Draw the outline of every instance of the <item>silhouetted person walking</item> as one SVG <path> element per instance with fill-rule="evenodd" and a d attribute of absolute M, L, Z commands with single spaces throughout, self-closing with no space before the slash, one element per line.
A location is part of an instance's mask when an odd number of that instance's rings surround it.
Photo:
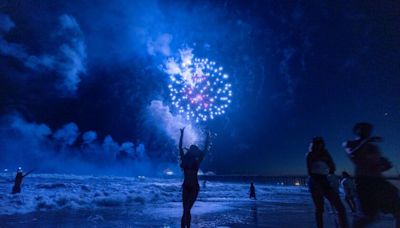
<path fill-rule="evenodd" d="M 23 178 L 30 174 L 30 173 L 34 170 L 30 171 L 24 175 L 23 174 L 22 169 L 20 167 L 17 169 L 17 173 L 15 178 L 14 185 L 12 189 L 12 194 L 20 193 L 21 191 L 21 186 Z"/>
<path fill-rule="evenodd" d="M 210 145 L 210 134 L 208 131 L 207 133 L 205 145 L 205 149 L 201 150 L 195 145 L 191 145 L 185 154 L 182 145 L 185 127 L 180 130 L 179 152 L 180 154 L 180 165 L 183 170 L 184 174 L 184 181 L 182 187 L 183 214 L 181 221 L 181 228 L 190 228 L 191 220 L 191 210 L 197 198 L 200 189 L 198 181 L 198 173 L 199 167 L 209 149 Z"/>
<path fill-rule="evenodd" d="M 355 200 L 356 194 L 356 190 L 354 182 L 351 177 L 348 173 L 344 171 L 342 174 L 341 184 L 343 188 L 345 195 L 345 200 L 353 213 L 356 211 L 356 205 Z"/>
<path fill-rule="evenodd" d="M 252 182 L 251 181 L 249 192 L 249 198 L 252 199 L 252 198 L 256 200 L 256 196 L 254 183 Z"/>
<path fill-rule="evenodd" d="M 346 214 L 345 209 L 340 199 L 339 195 L 331 185 L 328 178 L 328 174 L 334 175 L 335 169 L 335 165 L 329 153 L 325 148 L 325 143 L 321 137 L 315 137 L 313 139 L 306 157 L 307 163 L 307 167 L 309 178 L 309 187 L 316 210 L 315 215 L 317 226 L 318 228 L 322 228 L 323 226 L 324 198 L 327 198 L 331 204 L 336 210 L 338 212 L 339 222 L 340 227 L 348 227 Z"/>
<path fill-rule="evenodd" d="M 353 127 L 353 131 L 358 137 L 354 140 L 350 140 L 344 143 L 344 146 L 348 155 L 355 166 L 355 179 L 357 198 L 357 208 L 358 212 L 354 219 L 353 226 L 354 228 L 364 227 L 373 222 L 379 212 L 389 213 L 393 214 L 396 220 L 396 227 L 400 227 L 400 198 L 398 190 L 396 187 L 384 179 L 382 172 L 389 170 L 393 166 L 386 158 L 382 157 L 380 150 L 375 143 L 383 141 L 381 137 L 371 137 L 371 134 L 373 127 L 371 123 L 361 122 L 363 123 L 358 123 Z"/>

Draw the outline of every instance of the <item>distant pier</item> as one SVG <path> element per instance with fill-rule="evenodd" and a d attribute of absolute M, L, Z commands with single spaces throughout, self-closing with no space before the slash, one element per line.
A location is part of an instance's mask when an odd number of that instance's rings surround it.
<path fill-rule="evenodd" d="M 307 186 L 308 180 L 308 176 L 302 175 L 297 175 L 299 176 L 294 175 L 290 176 L 291 175 L 283 176 L 272 176 L 250 175 L 199 175 L 199 179 L 201 180 L 214 181 L 229 182 L 248 183 L 252 182 L 262 184 L 276 185 L 293 186 Z M 400 177 L 394 176 L 388 176 L 384 178 L 395 184 L 400 189 Z"/>
<path fill-rule="evenodd" d="M 306 186 L 307 184 L 308 176 L 261 176 L 253 175 L 255 176 L 239 175 L 200 175 L 199 178 L 200 180 L 215 181 L 230 182 L 249 183 L 251 182 L 263 184 L 277 185 L 294 186 Z"/>

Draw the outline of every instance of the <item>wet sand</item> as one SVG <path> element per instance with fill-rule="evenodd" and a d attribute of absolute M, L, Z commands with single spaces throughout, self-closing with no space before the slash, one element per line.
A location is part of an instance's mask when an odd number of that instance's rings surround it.
<path fill-rule="evenodd" d="M 36 212 L 20 215 L 6 215 L 0 216 L 1 227 L 111 227 L 179 227 L 181 209 L 180 203 L 176 202 L 162 205 L 153 205 L 154 207 L 130 208 L 82 210 L 70 210 L 66 209 L 57 211 Z M 314 227 L 313 212 L 312 205 L 308 203 L 304 205 L 287 203 L 278 203 L 252 202 L 250 201 L 246 203 L 237 203 L 221 205 L 220 203 L 201 202 L 197 202 L 192 213 L 192 227 L 277 227 L 281 228 L 286 227 Z M 371 227 L 392 227 L 392 219 L 386 215 L 377 223 Z M 331 213 L 325 213 L 325 223 L 326 227 L 335 227 L 334 218 Z"/>

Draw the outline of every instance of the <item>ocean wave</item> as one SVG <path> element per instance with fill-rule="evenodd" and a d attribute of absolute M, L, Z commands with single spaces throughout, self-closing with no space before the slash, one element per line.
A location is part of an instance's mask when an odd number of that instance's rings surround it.
<path fill-rule="evenodd" d="M 36 174 L 25 178 L 23 185 L 21 194 L 10 194 L 12 183 L 6 182 L 0 183 L 0 215 L 21 214 L 39 211 L 50 211 L 66 209 L 91 209 L 131 207 L 135 208 L 139 206 L 156 207 L 170 203 L 174 203 L 181 202 L 181 179 L 142 178 L 130 177 L 117 177 L 107 176 L 103 177 L 70 175 L 60 174 Z M 206 187 L 202 186 L 198 199 L 199 202 L 220 202 L 225 203 L 243 201 L 248 200 L 248 184 L 232 183 L 212 182 L 208 181 Z M 300 187 L 256 185 L 257 196 L 260 201 L 294 202 L 295 201 L 301 202 L 304 198 L 304 194 L 308 194 L 305 188 Z M 3 175 L 3 179 L 11 177 Z"/>

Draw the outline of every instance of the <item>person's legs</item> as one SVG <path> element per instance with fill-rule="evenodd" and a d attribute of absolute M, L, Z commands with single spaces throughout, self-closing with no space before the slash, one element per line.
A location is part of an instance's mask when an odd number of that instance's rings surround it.
<path fill-rule="evenodd" d="M 366 227 L 374 221 L 375 217 L 375 216 L 357 215 L 356 215 L 353 220 L 352 228 L 364 228 Z"/>
<path fill-rule="evenodd" d="M 317 190 L 312 190 L 311 193 L 312 197 L 315 207 L 316 211 L 315 212 L 315 217 L 317 225 L 318 228 L 323 228 L 323 221 L 324 203 L 323 193 Z"/>
<path fill-rule="evenodd" d="M 350 201 L 353 207 L 353 212 L 355 213 L 357 210 L 356 202 L 355 201 L 355 197 L 353 196 L 351 196 Z"/>
<path fill-rule="evenodd" d="M 346 196 L 345 198 L 346 202 L 350 208 L 353 213 L 355 212 L 355 204 L 352 196 Z"/>
<path fill-rule="evenodd" d="M 198 195 L 199 189 L 192 189 L 192 190 L 189 195 L 188 204 L 188 209 L 186 219 L 186 227 L 189 228 L 190 228 L 191 222 L 191 210 L 196 200 Z"/>
<path fill-rule="evenodd" d="M 353 211 L 352 203 L 350 199 L 351 198 L 346 197 L 345 196 L 345 200 L 347 204 L 353 213 Z"/>
<path fill-rule="evenodd" d="M 183 210 L 183 214 L 181 220 L 181 228 L 186 228 L 187 226 L 187 218 L 190 213 L 189 204 L 190 206 L 189 199 L 189 192 L 187 188 L 183 187 L 182 192 L 182 198 Z"/>
<path fill-rule="evenodd" d="M 255 193 L 251 193 L 250 195 L 250 199 L 256 199 L 256 197 Z"/>
<path fill-rule="evenodd" d="M 398 211 L 393 214 L 395 221 L 395 226 L 396 228 L 400 228 L 400 211 Z"/>
<path fill-rule="evenodd" d="M 398 189 L 392 184 L 386 180 L 382 179 L 381 180 L 379 184 L 380 187 L 378 196 L 379 204 L 380 209 L 385 213 L 389 213 L 393 214 L 395 221 L 395 227 L 400 228 L 400 194 Z"/>
<path fill-rule="evenodd" d="M 348 227 L 348 225 L 346 213 L 345 208 L 343 204 L 340 199 L 339 194 L 332 189 L 333 190 L 328 190 L 325 192 L 325 196 L 330 202 L 334 207 L 338 213 L 340 227 L 345 228 L 343 227 Z"/>
<path fill-rule="evenodd" d="M 185 207 L 185 204 L 183 204 L 184 209 L 183 210 L 183 214 L 181 218 L 181 228 L 185 228 L 186 226 L 186 216 L 187 218 L 186 211 L 187 211 Z"/>
<path fill-rule="evenodd" d="M 181 228 L 185 228 L 186 226 L 186 215 L 184 211 L 183 214 L 181 218 Z"/>
<path fill-rule="evenodd" d="M 378 201 L 377 196 L 376 187 L 379 188 L 379 184 L 373 182 L 373 179 L 367 178 L 356 178 L 356 193 L 355 202 L 357 213 L 354 215 L 352 228 L 362 228 L 366 227 L 370 224 L 375 220 L 376 216 L 379 212 L 379 207 L 377 204 Z"/>

